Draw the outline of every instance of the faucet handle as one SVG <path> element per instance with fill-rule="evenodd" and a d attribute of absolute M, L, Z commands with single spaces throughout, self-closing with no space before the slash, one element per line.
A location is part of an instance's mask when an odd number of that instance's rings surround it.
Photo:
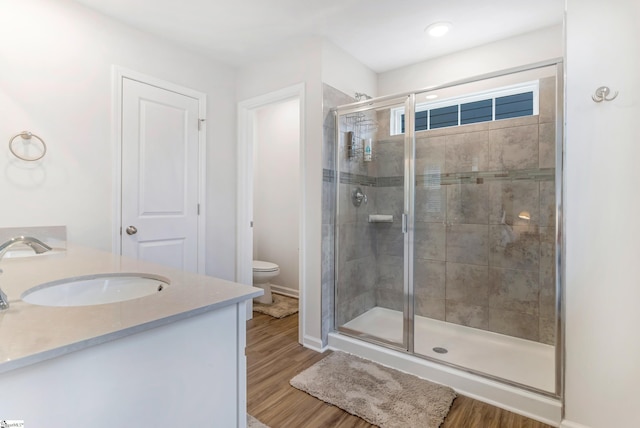
<path fill-rule="evenodd" d="M 10 303 L 9 305 L 9 301 L 5 293 L 0 289 L 0 311 L 4 310 L 9 309 Z"/>
<path fill-rule="evenodd" d="M 0 311 L 7 310 L 9 307 L 9 301 L 6 295 L 3 291 L 4 290 L 0 289 Z M 2 268 L 1 270 L 0 268 L 0 274 L 4 273 L 3 272 Z"/>

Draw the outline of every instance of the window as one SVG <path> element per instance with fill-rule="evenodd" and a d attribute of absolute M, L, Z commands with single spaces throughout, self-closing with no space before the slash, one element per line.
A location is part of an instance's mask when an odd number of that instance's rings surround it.
<path fill-rule="evenodd" d="M 533 92 L 524 93 L 508 96 L 500 97 L 495 99 L 495 120 L 522 116 L 533 115 Z"/>
<path fill-rule="evenodd" d="M 460 124 L 468 124 L 487 121 L 491 121 L 493 118 L 493 103 L 491 99 L 462 104 L 460 106 Z"/>
<path fill-rule="evenodd" d="M 458 126 L 458 106 L 453 106 L 445 107 L 429 110 L 430 125 L 429 128 L 430 129 L 453 126 Z"/>
<path fill-rule="evenodd" d="M 415 124 L 415 130 L 418 131 L 476 123 L 538 114 L 538 81 L 534 81 L 493 90 L 435 102 L 416 103 Z M 396 135 L 404 133 L 405 126 L 403 106 L 391 110 L 391 135 Z"/>

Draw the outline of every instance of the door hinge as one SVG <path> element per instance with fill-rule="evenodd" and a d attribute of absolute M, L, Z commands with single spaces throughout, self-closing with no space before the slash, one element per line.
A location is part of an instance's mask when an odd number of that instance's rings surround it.
<path fill-rule="evenodd" d="M 207 119 L 198 119 L 198 130 L 200 131 L 202 128 L 202 126 L 206 120 Z"/>
<path fill-rule="evenodd" d="M 198 202 L 197 207 L 197 215 L 200 215 L 200 205 Z"/>

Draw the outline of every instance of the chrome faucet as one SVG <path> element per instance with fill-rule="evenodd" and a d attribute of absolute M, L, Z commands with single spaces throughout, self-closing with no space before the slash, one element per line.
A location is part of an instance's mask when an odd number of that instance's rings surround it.
<path fill-rule="evenodd" d="M 36 254 L 40 254 L 52 250 L 49 246 L 36 238 L 23 236 L 17 236 L 1 244 L 0 245 L 0 262 L 10 247 L 17 244 L 23 244 L 29 246 Z M 9 302 L 5 293 L 0 288 L 0 310 L 5 310 L 9 308 Z M 3 272 L 0 268 L 0 274 Z"/>

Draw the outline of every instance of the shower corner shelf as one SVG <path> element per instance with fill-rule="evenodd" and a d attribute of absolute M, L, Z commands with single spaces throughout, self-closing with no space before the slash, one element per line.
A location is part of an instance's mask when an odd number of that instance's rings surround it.
<path fill-rule="evenodd" d="M 347 155 L 347 159 L 351 161 L 357 161 L 363 163 L 368 163 L 372 162 L 376 160 L 376 155 L 372 154 L 365 161 L 365 155 L 364 148 L 362 143 L 358 144 L 355 144 L 346 146 Z"/>

